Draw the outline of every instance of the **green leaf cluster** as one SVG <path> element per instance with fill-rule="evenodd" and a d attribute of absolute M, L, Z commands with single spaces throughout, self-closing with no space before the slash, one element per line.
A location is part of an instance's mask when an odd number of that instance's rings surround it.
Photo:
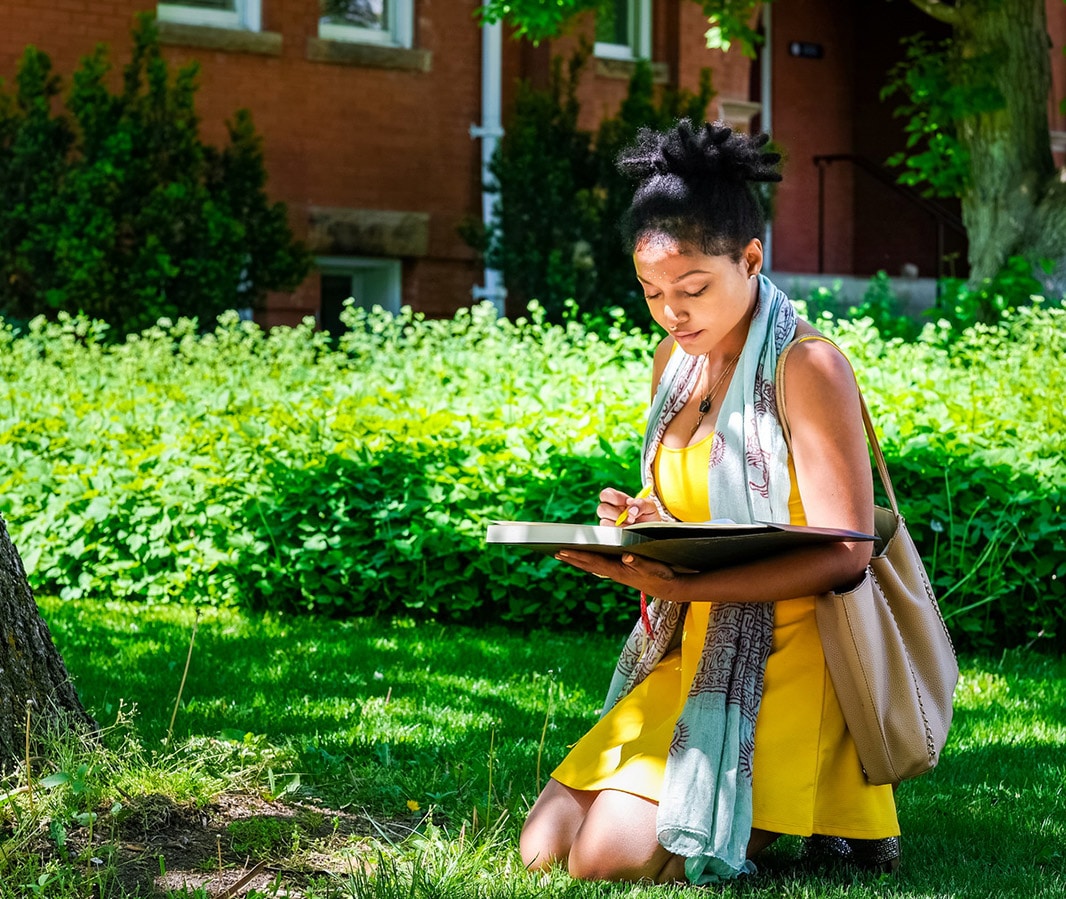
<path fill-rule="evenodd" d="M 150 326 L 160 317 L 198 317 L 208 322 L 225 309 L 258 306 L 268 290 L 292 290 L 310 270 L 310 255 L 291 235 L 284 205 L 267 200 L 262 145 L 247 110 L 238 110 L 228 125 L 228 143 L 220 149 L 203 143 L 194 106 L 198 69 L 191 64 L 172 75 L 161 53 L 155 22 L 144 14 L 134 27 L 131 58 L 122 71 L 121 88 L 113 93 L 108 49 L 101 45 L 77 68 L 68 97 L 61 103 L 62 85 L 46 53 L 29 46 L 20 61 L 14 92 L 0 91 L 0 313 L 15 321 L 63 311 L 107 322 L 116 334 L 134 333 Z"/>
<path fill-rule="evenodd" d="M 904 58 L 890 69 L 887 82 L 881 93 L 882 101 L 898 95 L 901 99 L 894 112 L 895 117 L 905 118 L 906 149 L 891 156 L 885 164 L 900 169 L 899 182 L 920 189 L 925 197 L 961 197 L 971 186 L 971 159 L 959 138 L 959 129 L 966 119 L 1001 108 L 1005 100 L 994 84 L 992 74 L 996 61 L 988 55 L 963 54 L 958 43 L 951 40 L 934 42 L 921 33 L 902 39 Z"/>
<path fill-rule="evenodd" d="M 342 616 L 393 616 L 551 627 L 577 625 L 615 632 L 632 621 L 636 596 L 533 553 L 483 545 L 485 526 L 495 518 L 590 522 L 602 487 L 635 485 L 653 340 L 638 329 L 601 332 L 578 323 L 550 324 L 539 306 L 512 322 L 484 303 L 446 320 L 348 309 L 349 331 L 336 341 L 306 324 L 268 332 L 229 313 L 203 335 L 192 320 L 165 321 L 121 342 L 107 342 L 107 328 L 84 317 L 37 318 L 18 336 L 9 325 L 0 331 L 0 505 L 37 590 L 69 598 L 106 597 L 228 605 Z M 945 338 L 949 322 L 929 323 L 914 342 L 885 337 L 868 318 L 820 321 L 852 357 L 881 435 L 901 503 L 959 642 L 973 646 L 1064 645 L 1064 526 L 1066 422 L 1060 399 L 1066 389 L 1066 307 L 1037 302 L 1008 312 L 997 325 L 974 325 Z"/>
<path fill-rule="evenodd" d="M 614 16 L 616 4 L 610 0 L 509 0 L 488 0 L 477 9 L 477 16 L 482 23 L 506 22 L 513 28 L 515 37 L 528 39 L 534 44 L 561 35 L 578 15 L 591 11 L 599 15 Z M 763 39 L 750 25 L 760 4 L 759 0 L 700 0 L 700 5 L 708 20 L 707 47 L 726 52 L 735 42 L 745 55 L 754 58 L 755 48 Z"/>

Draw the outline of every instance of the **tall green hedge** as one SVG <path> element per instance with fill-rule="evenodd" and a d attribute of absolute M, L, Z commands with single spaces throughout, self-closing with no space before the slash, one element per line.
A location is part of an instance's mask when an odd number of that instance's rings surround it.
<path fill-rule="evenodd" d="M 163 316 L 188 316 L 210 321 L 224 309 L 258 306 L 269 290 L 291 290 L 308 274 L 312 258 L 290 231 L 285 205 L 268 200 L 262 143 L 247 110 L 237 110 L 228 125 L 228 141 L 220 148 L 201 141 L 195 103 L 199 68 L 191 64 L 172 73 L 162 53 L 154 20 L 144 14 L 134 28 L 131 58 L 122 70 L 121 89 L 114 91 L 109 49 L 102 45 L 80 63 L 67 93 L 43 50 L 27 47 L 10 90 L 0 80 L 0 315 L 24 321 L 38 314 L 81 313 L 109 323 L 112 335 L 138 332 Z"/>
<path fill-rule="evenodd" d="M 268 332 L 228 315 L 203 336 L 192 321 L 164 322 L 120 343 L 106 343 L 101 326 L 84 318 L 32 322 L 24 336 L 0 329 L 0 506 L 38 590 L 65 596 L 215 603 L 334 615 L 410 615 L 435 619 L 622 630 L 637 609 L 633 592 L 583 575 L 546 557 L 484 545 L 485 526 L 495 517 L 592 521 L 598 492 L 604 485 L 635 486 L 653 339 L 638 330 L 596 333 L 577 323 L 549 325 L 535 306 L 530 317 L 511 322 L 480 305 L 439 322 L 414 314 L 350 313 L 351 330 L 335 345 L 310 325 Z M 926 559 L 960 646 L 1066 645 L 1064 525 L 1066 426 L 1063 410 L 1066 309 L 1039 305 L 1008 314 L 1003 324 L 946 336 L 932 324 L 917 342 L 884 341 L 869 321 L 823 323 L 853 358 L 881 433 L 905 515 Z"/>

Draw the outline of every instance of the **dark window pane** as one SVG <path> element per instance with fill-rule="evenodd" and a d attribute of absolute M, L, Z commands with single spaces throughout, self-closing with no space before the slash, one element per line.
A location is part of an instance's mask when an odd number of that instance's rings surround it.
<path fill-rule="evenodd" d="M 630 33 L 630 0 L 614 0 L 613 3 L 603 5 L 596 10 L 596 38 L 598 42 L 628 46 L 631 42 Z"/>

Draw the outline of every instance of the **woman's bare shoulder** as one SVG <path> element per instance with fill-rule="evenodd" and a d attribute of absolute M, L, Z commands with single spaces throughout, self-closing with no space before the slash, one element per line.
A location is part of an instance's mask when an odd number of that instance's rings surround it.
<path fill-rule="evenodd" d="M 834 380 L 843 377 L 845 383 L 854 380 L 849 361 L 839 347 L 808 322 L 801 319 L 797 323 L 794 345 L 789 352 L 785 373 L 789 382 L 794 381 L 793 372 L 798 372 L 800 379 L 805 380 L 812 378 Z"/>

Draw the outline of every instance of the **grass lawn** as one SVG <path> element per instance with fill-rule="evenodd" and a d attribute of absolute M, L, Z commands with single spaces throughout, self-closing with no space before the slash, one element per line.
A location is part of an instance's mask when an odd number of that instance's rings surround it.
<path fill-rule="evenodd" d="M 539 879 L 524 873 L 517 851 L 517 828 L 553 765 L 595 718 L 621 638 L 565 632 L 526 633 L 366 619 L 340 622 L 171 607 L 43 600 L 41 609 L 87 707 L 106 730 L 102 747 L 90 748 L 60 737 L 50 740 L 33 809 L 11 780 L 0 805 L 6 825 L 0 896 L 238 896 L 373 897 L 677 896 L 679 888 L 577 883 L 560 873 Z M 799 839 L 783 838 L 764 856 L 757 879 L 720 889 L 721 895 L 812 897 L 1059 897 L 1066 894 L 1066 661 L 1017 651 L 995 658 L 963 658 L 954 725 L 940 768 L 899 788 L 898 803 L 904 838 L 904 863 L 896 879 L 839 870 L 812 872 L 798 868 Z"/>

